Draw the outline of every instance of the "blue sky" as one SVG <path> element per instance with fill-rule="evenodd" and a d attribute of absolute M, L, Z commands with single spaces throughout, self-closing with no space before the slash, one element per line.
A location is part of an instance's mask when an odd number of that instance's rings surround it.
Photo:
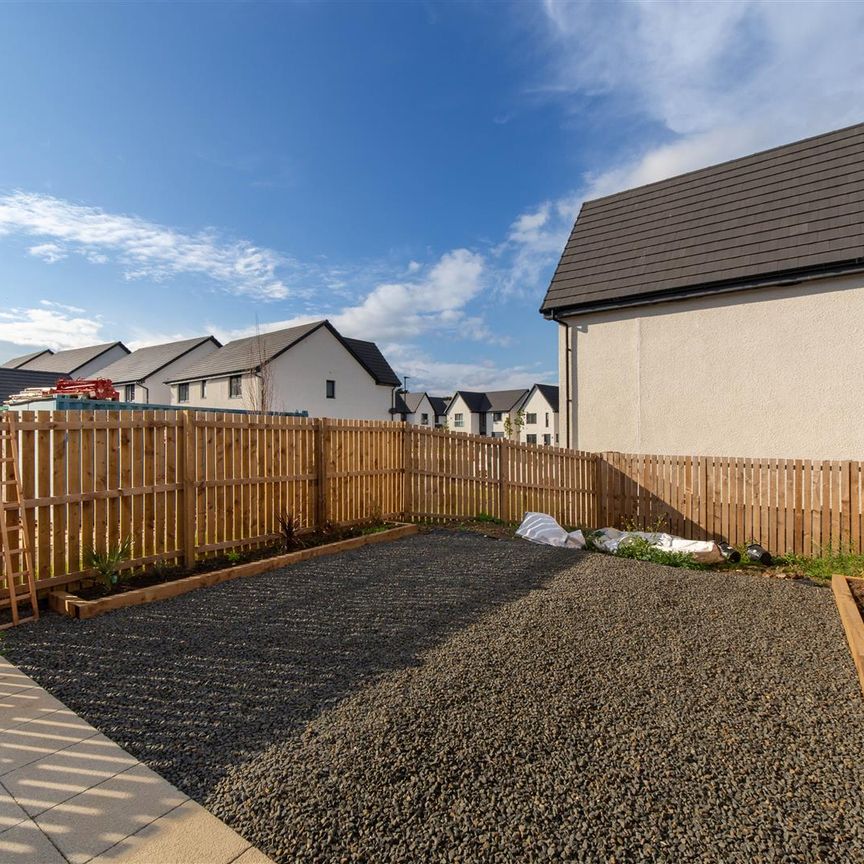
<path fill-rule="evenodd" d="M 0 12 L 0 355 L 119 339 L 133 346 L 211 332 L 223 339 L 326 315 L 347 335 L 378 340 L 397 372 L 432 391 L 518 385 L 556 378 L 556 327 L 536 312 L 581 200 L 864 120 L 864 4 L 532 2 L 511 3 L 3 4 Z"/>

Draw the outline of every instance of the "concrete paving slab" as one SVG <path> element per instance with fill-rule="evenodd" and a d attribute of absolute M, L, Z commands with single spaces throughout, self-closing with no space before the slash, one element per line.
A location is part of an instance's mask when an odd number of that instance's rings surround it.
<path fill-rule="evenodd" d="M 184 802 L 187 797 L 141 763 L 65 801 L 37 816 L 35 821 L 72 864 L 83 864 Z"/>
<path fill-rule="evenodd" d="M 119 843 L 95 859 L 92 864 L 150 864 L 157 862 L 181 862 L 185 864 L 230 864 L 251 847 L 249 843 L 196 802 L 189 800 L 183 804 Z M 261 857 L 262 862 L 270 861 L 265 857 Z"/>
<path fill-rule="evenodd" d="M 38 760 L 97 734 L 97 730 L 58 702 L 59 708 L 0 731 L 0 776 L 5 775 L 27 764 Z"/>
<path fill-rule="evenodd" d="M 0 860 L 5 864 L 67 864 L 67 860 L 30 819 L 0 834 Z"/>
<path fill-rule="evenodd" d="M 2 776 L 2 783 L 29 816 L 34 816 L 85 791 L 138 764 L 137 760 L 105 736 L 98 733 L 93 736 Z"/>

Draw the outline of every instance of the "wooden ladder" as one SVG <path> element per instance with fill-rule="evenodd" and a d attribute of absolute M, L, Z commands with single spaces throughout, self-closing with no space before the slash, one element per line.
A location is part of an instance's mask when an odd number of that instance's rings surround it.
<path fill-rule="evenodd" d="M 0 514 L 0 545 L 6 582 L 8 587 L 12 621 L 0 626 L 3 630 L 23 622 L 37 620 L 39 616 L 31 547 L 20 477 L 17 419 L 14 411 L 5 411 L 0 418 L 0 500 L 2 507 Z M 18 607 L 20 598 L 30 602 L 31 614 L 22 618 Z M 19 593 L 26 581 L 26 593 Z"/>

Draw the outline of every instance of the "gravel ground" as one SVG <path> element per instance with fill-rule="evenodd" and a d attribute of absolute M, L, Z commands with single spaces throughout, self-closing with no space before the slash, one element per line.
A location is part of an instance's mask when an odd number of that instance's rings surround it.
<path fill-rule="evenodd" d="M 53 617 L 7 634 L 10 658 L 98 727 L 215 812 L 277 861 L 543 861 L 864 862 L 864 707 L 829 589 L 748 575 L 692 573 L 644 563 L 485 539 L 476 535 L 433 533 L 360 550 L 81 623 Z"/>

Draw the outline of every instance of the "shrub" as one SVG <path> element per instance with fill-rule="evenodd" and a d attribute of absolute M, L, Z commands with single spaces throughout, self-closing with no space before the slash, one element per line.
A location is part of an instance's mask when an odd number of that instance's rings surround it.
<path fill-rule="evenodd" d="M 236 550 L 231 549 L 226 554 L 226 558 L 232 566 L 238 564 L 242 559 L 241 553 Z"/>
<path fill-rule="evenodd" d="M 302 544 L 298 535 L 300 524 L 299 520 L 295 518 L 292 513 L 285 513 L 278 517 L 282 539 L 282 544 L 286 552 L 291 552 L 300 547 Z"/>
<path fill-rule="evenodd" d="M 120 567 L 121 563 L 128 560 L 131 556 L 131 537 L 127 537 L 119 544 L 110 548 L 104 552 L 98 552 L 91 548 L 85 551 L 84 562 L 86 567 L 94 569 L 108 591 L 120 581 L 121 576 Z"/>

